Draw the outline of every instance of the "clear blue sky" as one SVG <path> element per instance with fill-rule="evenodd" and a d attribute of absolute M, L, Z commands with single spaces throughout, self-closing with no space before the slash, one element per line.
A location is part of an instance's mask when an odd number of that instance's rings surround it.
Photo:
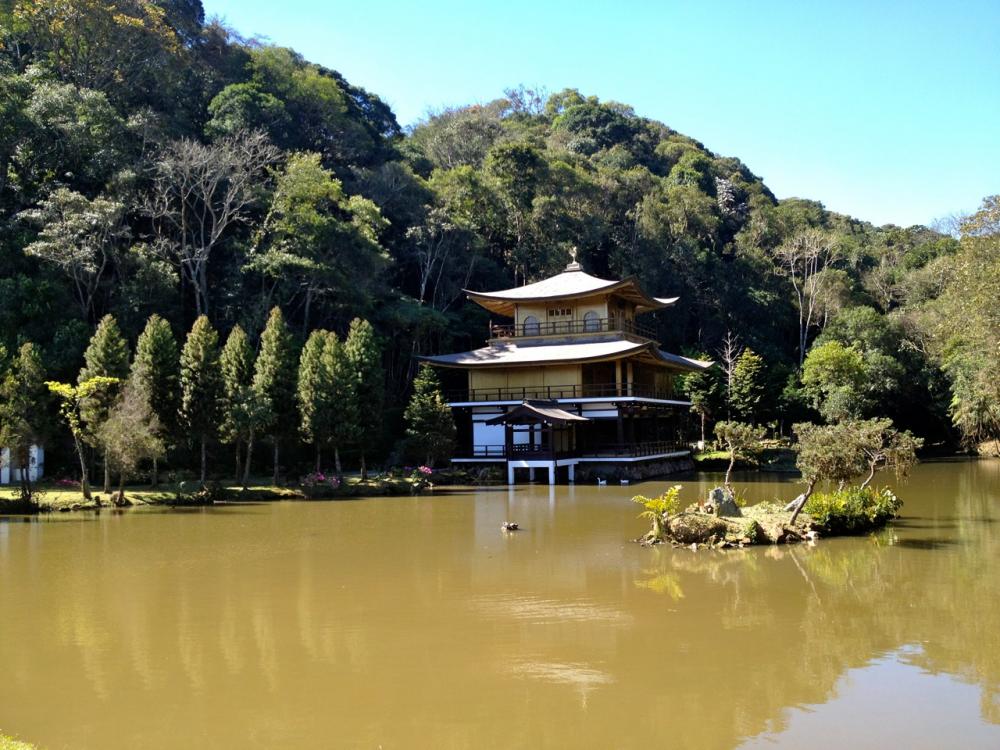
<path fill-rule="evenodd" d="M 976 208 L 983 196 L 1000 192 L 1000 0 L 933 2 L 837 0 L 833 2 L 635 2 L 513 0 L 491 3 L 382 0 L 341 2 L 316 0 L 205 0 L 206 15 L 219 15 L 246 36 L 258 35 L 275 44 L 293 47 L 309 59 L 335 69 L 388 102 L 404 126 L 420 118 L 428 108 L 488 101 L 520 83 L 556 91 L 567 87 L 632 105 L 638 114 L 659 120 L 721 154 L 739 157 L 780 197 L 799 196 L 822 200 L 829 208 L 878 223 L 913 224 Z"/>

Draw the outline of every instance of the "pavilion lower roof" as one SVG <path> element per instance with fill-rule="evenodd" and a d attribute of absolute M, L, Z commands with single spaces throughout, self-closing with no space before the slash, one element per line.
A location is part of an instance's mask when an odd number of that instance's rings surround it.
<path fill-rule="evenodd" d="M 623 338 L 619 339 L 583 343 L 540 345 L 519 345 L 515 342 L 496 342 L 486 347 L 465 352 L 433 356 L 424 356 L 419 359 L 437 366 L 467 369 L 547 365 L 608 361 L 638 356 L 655 364 L 661 364 L 677 370 L 686 371 L 703 370 L 711 366 L 712 362 L 693 359 L 662 351 L 652 342 L 639 342 Z"/>

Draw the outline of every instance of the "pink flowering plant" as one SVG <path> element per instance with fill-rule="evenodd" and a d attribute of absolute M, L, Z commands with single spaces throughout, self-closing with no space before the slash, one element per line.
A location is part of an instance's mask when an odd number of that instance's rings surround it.
<path fill-rule="evenodd" d="M 431 478 L 433 474 L 433 470 L 431 467 L 424 465 L 420 465 L 412 470 L 410 477 L 416 487 L 421 488 L 431 485 Z"/>
<path fill-rule="evenodd" d="M 341 484 L 340 479 L 335 475 L 328 475 L 322 472 L 314 472 L 305 476 L 301 481 L 301 486 L 305 494 L 310 497 L 321 497 L 332 494 L 340 488 Z"/>

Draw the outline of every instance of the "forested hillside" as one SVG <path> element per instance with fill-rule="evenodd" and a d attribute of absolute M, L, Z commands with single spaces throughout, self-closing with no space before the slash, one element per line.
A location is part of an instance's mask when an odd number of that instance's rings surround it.
<path fill-rule="evenodd" d="M 694 138 L 636 114 L 629 106 L 568 90 L 549 95 L 519 87 L 490 103 L 439 111 L 405 132 L 381 98 L 291 50 L 257 43 L 204 16 L 200 0 L 7 0 L 0 7 L 0 341 L 10 355 L 26 340 L 40 346 L 48 378 L 76 382 L 88 342 L 102 316 L 113 314 L 132 350 L 151 313 L 162 315 L 180 340 L 201 313 L 225 336 L 238 323 L 256 349 L 271 307 L 279 306 L 300 344 L 318 327 L 345 334 L 352 318 L 369 319 L 383 343 L 388 418 L 382 451 L 390 447 L 414 372 L 414 354 L 481 346 L 489 325 L 486 312 L 466 302 L 461 289 L 494 289 L 536 280 L 563 268 L 574 245 L 587 272 L 608 278 L 635 274 L 652 293 L 682 298 L 675 308 L 652 315 L 666 349 L 707 355 L 721 363 L 716 375 L 690 385 L 708 419 L 734 415 L 782 430 L 798 419 L 886 416 L 935 443 L 997 436 L 998 206 L 995 198 L 965 224 L 962 239 L 921 227 L 879 227 L 827 211 L 819 200 L 776 200 L 763 181 L 736 157 L 715 154 Z"/>

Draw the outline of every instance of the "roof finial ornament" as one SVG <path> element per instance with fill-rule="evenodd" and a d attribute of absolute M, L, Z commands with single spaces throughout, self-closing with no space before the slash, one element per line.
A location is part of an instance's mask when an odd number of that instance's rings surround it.
<path fill-rule="evenodd" d="M 567 266 L 565 270 L 568 272 L 571 271 L 582 271 L 582 266 L 577 260 L 577 255 L 578 249 L 574 244 L 570 249 L 571 262 Z"/>

